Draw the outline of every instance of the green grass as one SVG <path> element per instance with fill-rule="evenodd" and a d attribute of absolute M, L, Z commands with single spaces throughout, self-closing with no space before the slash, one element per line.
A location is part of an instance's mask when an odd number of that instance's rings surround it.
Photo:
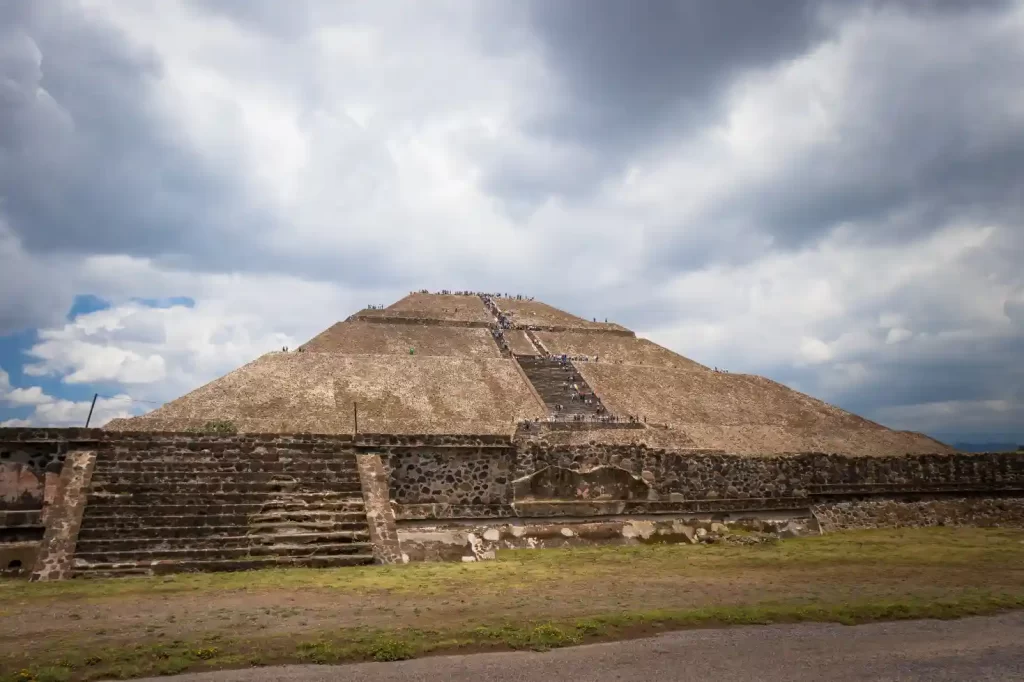
<path fill-rule="evenodd" d="M 733 546 L 647 545 L 560 550 L 501 552 L 497 561 L 467 564 L 435 563 L 328 570 L 294 569 L 45 583 L 0 580 L 0 620 L 43 622 L 57 612 L 49 631 L 35 628 L 28 642 L 0 656 L 0 681 L 117 679 L 223 668 L 241 668 L 282 663 L 328 663 L 400 660 L 433 653 L 513 649 L 540 650 L 682 628 L 814 621 L 847 624 L 914 618 L 954 618 L 1024 608 L 1024 532 L 1015 530 L 935 528 L 855 532 L 787 540 L 773 545 Z M 121 612 L 154 614 L 129 628 L 106 612 L 119 607 Z"/>
<path fill-rule="evenodd" d="M 398 594 L 440 595 L 463 589 L 492 594 L 513 587 L 565 581 L 589 580 L 617 576 L 626 566 L 631 570 L 642 565 L 647 576 L 673 576 L 684 570 L 689 575 L 717 575 L 725 571 L 745 569 L 812 569 L 820 566 L 869 567 L 875 571 L 879 566 L 908 567 L 922 566 L 959 568 L 985 565 L 1024 566 L 1024 532 L 1005 529 L 930 528 L 848 532 L 818 537 L 797 538 L 778 543 L 743 547 L 726 546 L 652 545 L 582 548 L 570 550 L 499 551 L 498 561 L 467 564 L 420 563 L 403 566 L 372 566 L 347 568 L 339 571 L 295 568 L 233 573 L 185 574 L 153 578 L 128 578 L 35 583 L 20 581 L 0 581 L 0 604 L 12 600 L 63 599 L 237 591 L 290 590 L 329 590 L 354 594 L 382 591 Z"/>
<path fill-rule="evenodd" d="M 216 646 L 204 641 L 100 649 L 55 663 L 47 661 L 0 678 L 4 681 L 39 682 L 71 680 L 124 679 L 141 676 L 174 674 L 189 671 L 294 663 L 330 664 L 361 661 L 394 661 L 443 652 L 499 650 L 543 650 L 680 628 L 810 622 L 828 622 L 851 625 L 877 621 L 929 618 L 942 619 L 991 614 L 1024 607 L 1024 594 L 1001 594 L 978 592 L 947 599 L 926 601 L 917 599 L 871 600 L 815 605 L 781 603 L 682 610 L 653 610 L 615 613 L 574 620 L 503 624 L 462 629 L 423 630 L 402 628 L 388 630 L 348 629 L 320 633 L 314 638 L 301 640 L 245 638 L 229 640 L 218 638 Z"/>

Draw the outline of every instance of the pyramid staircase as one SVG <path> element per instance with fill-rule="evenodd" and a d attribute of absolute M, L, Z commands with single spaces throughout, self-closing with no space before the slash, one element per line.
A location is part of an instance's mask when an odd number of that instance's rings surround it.
<path fill-rule="evenodd" d="M 550 411 L 557 415 L 600 415 L 599 408 L 601 404 L 592 390 L 579 373 L 571 362 L 536 356 L 520 356 L 516 358 L 527 377 Z M 573 391 L 572 384 L 576 384 L 579 393 L 590 398 L 590 402 L 586 403 L 582 400 L 572 400 Z M 556 405 L 562 405 L 561 411 L 556 409 Z"/>
<path fill-rule="evenodd" d="M 73 576 L 144 574 L 196 571 L 238 570 L 277 566 L 333 567 L 373 563 L 359 477 L 354 455 L 335 453 L 276 454 L 227 452 L 127 452 L 104 452 L 96 462 L 75 554 Z"/>

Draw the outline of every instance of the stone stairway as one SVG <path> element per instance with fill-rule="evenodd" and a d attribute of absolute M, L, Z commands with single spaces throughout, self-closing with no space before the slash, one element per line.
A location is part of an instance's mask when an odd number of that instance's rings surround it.
<path fill-rule="evenodd" d="M 145 574 L 191 571 L 237 570 L 277 566 L 331 567 L 373 563 L 373 559 L 355 455 L 338 453 L 269 454 L 201 451 L 193 452 L 105 452 L 97 459 L 74 557 L 74 576 Z"/>
<path fill-rule="evenodd" d="M 552 413 L 556 415 L 598 415 L 602 404 L 571 363 L 542 357 L 525 357 L 521 356 L 516 358 L 527 377 Z M 579 400 L 572 400 L 573 391 L 572 384 L 576 384 L 581 395 L 591 398 L 589 403 Z M 561 411 L 556 409 L 556 405 L 562 405 Z"/>

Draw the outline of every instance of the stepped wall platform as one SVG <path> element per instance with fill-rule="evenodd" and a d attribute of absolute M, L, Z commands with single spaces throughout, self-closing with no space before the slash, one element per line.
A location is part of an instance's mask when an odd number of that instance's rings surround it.
<path fill-rule="evenodd" d="M 305 352 L 324 352 L 351 355 L 409 355 L 411 350 L 416 356 L 440 356 L 482 358 L 501 358 L 499 350 L 489 330 L 482 328 L 460 327 L 420 324 L 389 324 L 383 321 L 372 323 L 356 321 L 348 321 L 335 324 L 299 348 Z"/>
<path fill-rule="evenodd" d="M 573 356 L 588 356 L 591 361 L 596 358 L 599 363 L 639 365 L 688 370 L 711 370 L 704 366 L 645 339 L 618 334 L 599 334 L 582 331 L 560 332 L 538 331 L 537 336 L 551 353 Z"/>
<path fill-rule="evenodd" d="M 493 299 L 495 303 L 502 312 L 509 316 L 515 326 L 554 329 L 599 331 L 632 335 L 633 332 L 618 324 L 592 321 L 571 314 L 542 302 L 511 298 L 498 297 Z"/>
<path fill-rule="evenodd" d="M 596 542 L 676 541 L 679 531 L 698 521 L 798 524 L 821 529 L 890 525 L 955 524 L 1018 525 L 1024 521 L 1024 453 L 973 454 L 949 452 L 879 456 L 856 456 L 824 453 L 736 454 L 710 448 L 653 448 L 647 439 L 659 430 L 636 425 L 541 424 L 542 434 L 239 434 L 143 432 L 88 429 L 0 429 L 0 473 L 17 469 L 42 478 L 56 473 L 61 483 L 48 496 L 44 486 L 14 490 L 11 476 L 0 477 L 0 558 L 33 565 L 36 579 L 247 569 L 271 566 L 333 567 L 423 559 L 482 560 L 501 549 L 572 546 Z M 632 438 L 631 443 L 557 442 L 561 435 L 591 436 L 601 430 Z"/>

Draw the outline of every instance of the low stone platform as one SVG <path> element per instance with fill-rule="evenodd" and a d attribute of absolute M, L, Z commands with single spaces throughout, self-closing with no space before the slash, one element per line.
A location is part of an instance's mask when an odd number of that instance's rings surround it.
<path fill-rule="evenodd" d="M 343 566 L 372 563 L 373 559 L 355 456 L 349 452 L 319 453 L 290 451 L 254 454 L 220 449 L 186 450 L 175 452 L 104 452 L 99 455 L 91 481 L 72 567 L 72 576 L 147 574 L 187 571 L 238 570 L 274 566 Z"/>

